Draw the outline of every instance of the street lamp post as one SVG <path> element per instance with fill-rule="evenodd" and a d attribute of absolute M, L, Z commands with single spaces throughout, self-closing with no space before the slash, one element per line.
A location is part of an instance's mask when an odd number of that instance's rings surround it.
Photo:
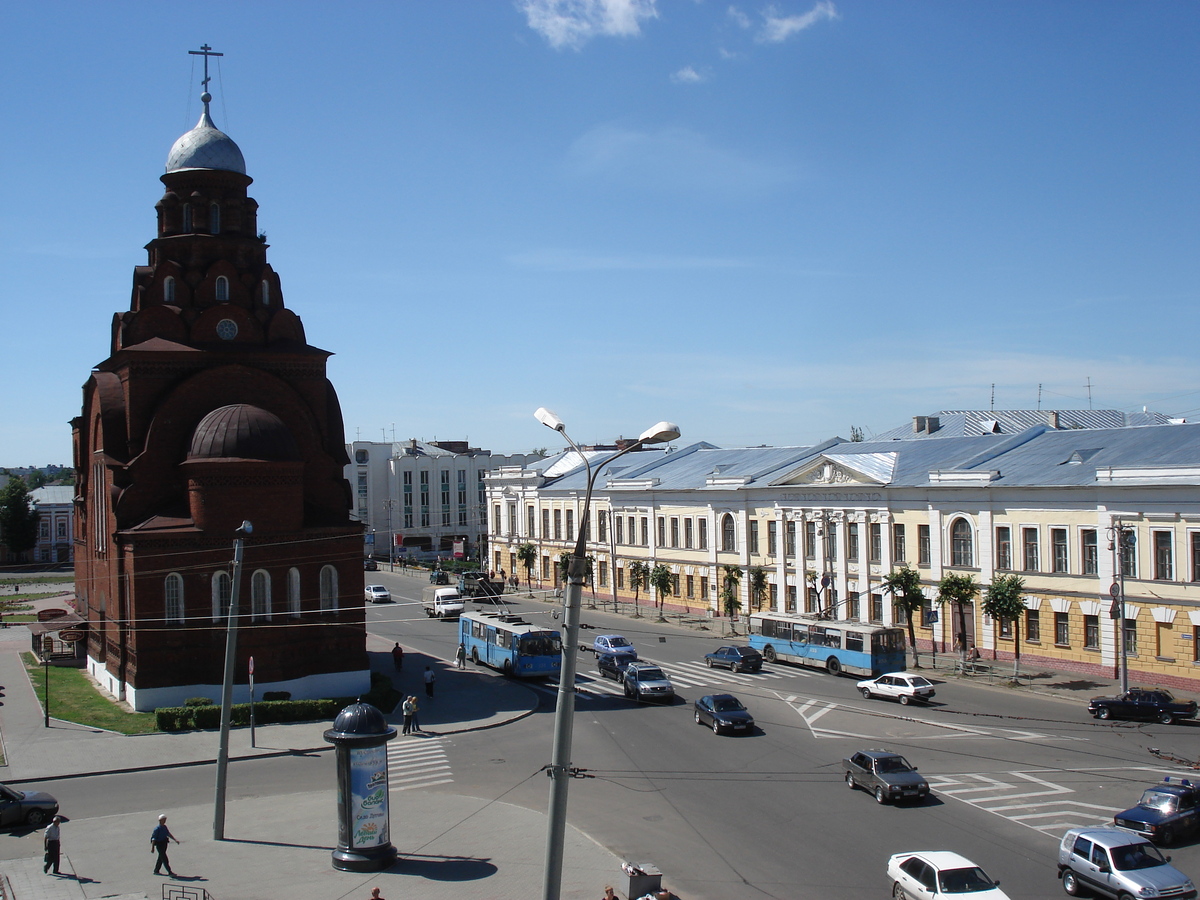
<path fill-rule="evenodd" d="M 586 531 L 591 498 L 596 476 L 615 459 L 644 445 L 668 442 L 677 439 L 681 433 L 674 423 L 661 422 L 649 429 L 628 446 L 609 457 L 593 470 L 586 455 L 567 434 L 562 420 L 545 408 L 539 408 L 534 414 L 538 421 L 561 434 L 566 441 L 582 458 L 587 474 L 587 485 L 575 547 L 568 566 L 563 618 L 562 661 L 556 707 L 552 761 L 547 770 L 551 782 L 543 892 L 543 900 L 560 900 L 569 779 L 574 775 L 570 764 L 573 733 L 576 661 L 582 591 L 586 578 Z"/>
<path fill-rule="evenodd" d="M 234 552 L 230 598 L 227 620 L 227 628 L 222 693 L 219 746 L 217 763 L 215 805 L 213 831 L 215 840 L 224 840 L 226 786 L 229 754 L 229 741 L 235 660 L 236 656 L 239 587 L 242 562 L 244 537 L 252 532 L 252 523 L 244 521 L 235 531 Z"/>
<path fill-rule="evenodd" d="M 1114 552 L 1114 562 L 1116 579 L 1109 590 L 1114 602 L 1110 608 L 1110 617 L 1116 620 L 1116 643 L 1121 693 L 1128 691 L 1128 649 L 1126 627 L 1125 556 L 1127 551 L 1131 552 L 1136 543 L 1136 534 L 1134 528 L 1125 524 L 1119 517 L 1110 528 L 1110 546 Z"/>

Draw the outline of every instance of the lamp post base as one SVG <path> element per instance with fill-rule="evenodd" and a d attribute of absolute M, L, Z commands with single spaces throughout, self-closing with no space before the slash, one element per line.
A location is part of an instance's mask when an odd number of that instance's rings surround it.
<path fill-rule="evenodd" d="M 355 850 L 349 850 L 340 848 L 332 852 L 332 864 L 334 869 L 343 871 L 366 872 L 380 871 L 389 868 L 397 859 L 397 849 L 390 843 L 385 846 Z"/>

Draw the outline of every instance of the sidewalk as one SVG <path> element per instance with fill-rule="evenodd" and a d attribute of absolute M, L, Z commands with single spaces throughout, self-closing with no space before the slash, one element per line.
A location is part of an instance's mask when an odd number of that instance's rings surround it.
<path fill-rule="evenodd" d="M 417 790 L 391 792 L 391 840 L 401 853 L 396 864 L 384 873 L 343 873 L 331 867 L 331 853 L 336 845 L 336 786 L 332 783 L 315 792 L 229 802 L 226 813 L 226 841 L 212 841 L 212 803 L 170 809 L 170 826 L 185 843 L 170 850 L 176 879 L 153 875 L 148 836 L 157 810 L 73 821 L 65 808 L 61 876 L 43 875 L 40 832 L 18 829 L 0 847 L 0 897 L 4 900 L 81 900 L 106 897 L 164 897 L 162 884 L 206 890 L 218 900 L 255 900 L 280 894 L 295 900 L 367 899 L 371 888 L 379 885 L 383 897 L 421 896 L 424 900 L 460 900 L 465 896 L 526 900 L 541 893 L 547 823 L 543 813 L 489 800 Z M 0 782 L 53 792 L 55 779 L 84 774 L 143 770 L 215 762 L 218 738 L 215 732 L 123 736 L 53 720 L 48 729 L 18 654 L 30 647 L 27 627 L 0 629 L 0 733 L 8 766 L 0 766 Z M 533 713 L 538 696 L 527 687 L 479 671 L 449 672 L 453 664 L 411 652 L 406 655 L 401 687 L 424 698 L 417 685 L 426 664 L 438 668 L 437 703 L 422 703 L 422 725 L 427 734 L 442 735 L 499 726 Z M 562 897 L 592 900 L 607 883 L 617 885 L 621 860 L 581 833 L 567 827 Z M 250 747 L 249 728 L 234 729 L 230 738 L 230 759 L 333 750 L 321 737 L 331 722 L 263 726 L 257 729 L 256 748 Z M 373 667 L 391 671 L 390 641 L 367 636 Z M 398 726 L 399 712 L 387 717 Z"/>

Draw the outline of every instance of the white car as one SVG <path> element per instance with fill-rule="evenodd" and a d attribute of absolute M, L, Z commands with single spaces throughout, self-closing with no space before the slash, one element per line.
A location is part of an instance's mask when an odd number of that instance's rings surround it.
<path fill-rule="evenodd" d="M 864 680 L 857 683 L 857 687 L 865 699 L 876 697 L 899 700 L 905 706 L 914 701 L 927 702 L 935 696 L 934 684 L 921 675 L 904 672 L 883 674 L 877 678 Z"/>
<path fill-rule="evenodd" d="M 390 602 L 391 598 L 390 592 L 385 586 L 376 584 L 365 585 L 364 595 L 366 601 L 375 603 L 384 602 Z"/>
<path fill-rule="evenodd" d="M 931 900 L 942 895 L 965 896 L 966 900 L 1008 900 L 1007 895 L 999 889 L 999 882 L 994 881 L 979 867 L 961 855 L 948 851 L 917 851 L 894 854 L 889 859 L 887 869 L 888 878 L 892 883 L 893 900 Z"/>

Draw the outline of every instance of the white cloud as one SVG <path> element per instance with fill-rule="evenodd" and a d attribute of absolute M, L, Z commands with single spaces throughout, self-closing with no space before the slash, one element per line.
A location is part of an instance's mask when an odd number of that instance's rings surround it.
<path fill-rule="evenodd" d="M 594 128 L 577 139 L 570 149 L 566 165 L 569 174 L 608 181 L 645 190 L 682 190 L 739 197 L 779 187 L 795 180 L 797 174 L 793 166 L 768 163 L 743 156 L 733 150 L 713 145 L 704 136 L 684 128 L 670 127 L 654 131 L 638 131 L 611 123 Z"/>
<path fill-rule="evenodd" d="M 658 17 L 655 0 L 517 0 L 517 8 L 525 14 L 529 27 L 540 34 L 556 49 L 567 47 L 577 50 L 594 37 L 603 36 L 634 37 L 641 33 L 641 22 Z"/>
<path fill-rule="evenodd" d="M 761 43 L 779 43 L 821 21 L 835 19 L 839 17 L 836 7 L 828 0 L 821 0 L 809 12 L 797 15 L 787 16 L 780 15 L 778 8 L 772 6 L 763 11 L 764 25 L 756 39 Z"/>
<path fill-rule="evenodd" d="M 671 74 L 670 78 L 673 83 L 680 84 L 693 84 L 700 83 L 707 80 L 707 76 L 703 75 L 691 66 L 686 66 Z"/>
<path fill-rule="evenodd" d="M 749 29 L 751 26 L 751 19 L 736 6 L 730 6 L 728 9 L 728 14 L 734 21 L 737 25 L 744 29 Z"/>

